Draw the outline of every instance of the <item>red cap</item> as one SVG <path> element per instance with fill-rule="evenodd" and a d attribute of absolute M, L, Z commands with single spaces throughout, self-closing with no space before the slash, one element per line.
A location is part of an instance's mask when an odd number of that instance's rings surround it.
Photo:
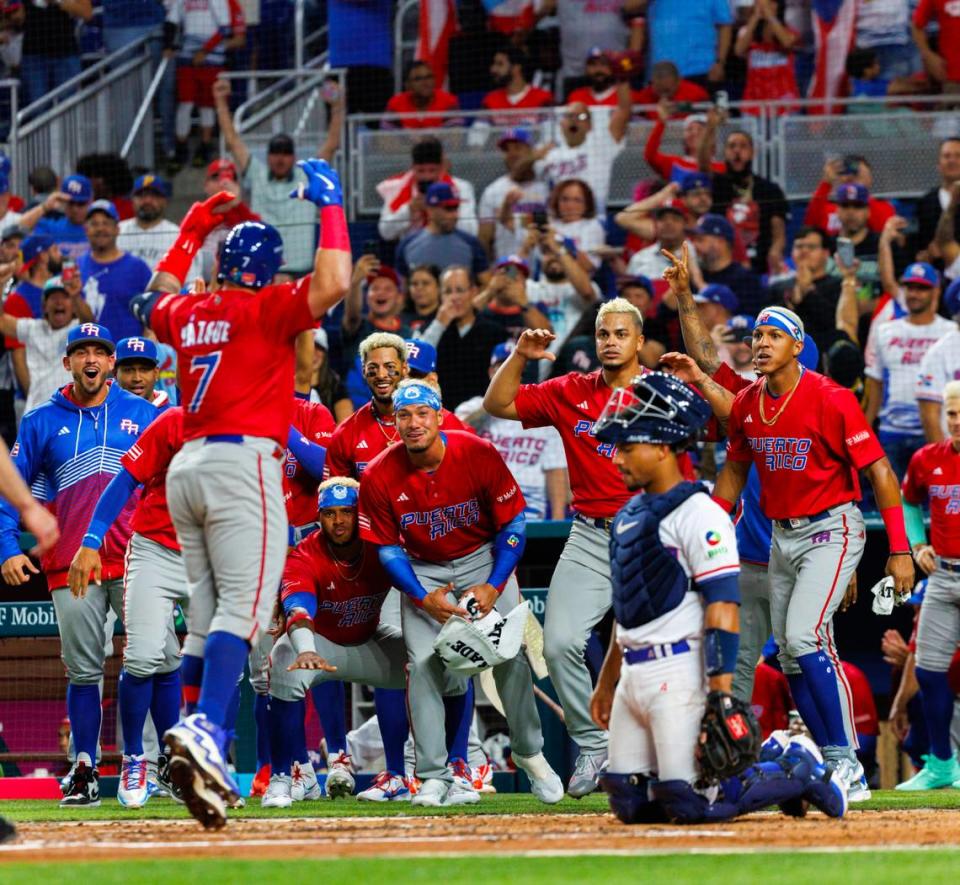
<path fill-rule="evenodd" d="M 380 277 L 388 278 L 393 281 L 396 286 L 400 289 L 400 279 L 396 271 L 388 265 L 380 264 L 378 268 L 367 276 L 367 282 L 369 283 Z"/>
<path fill-rule="evenodd" d="M 664 212 L 671 211 L 675 212 L 686 218 L 688 214 L 688 209 L 686 205 L 682 200 L 674 198 L 667 201 L 654 210 L 654 215 L 657 216 Z"/>
<path fill-rule="evenodd" d="M 209 165 L 206 172 L 207 178 L 229 178 L 235 181 L 238 181 L 238 173 L 236 165 L 231 161 L 223 158 L 212 161 Z"/>

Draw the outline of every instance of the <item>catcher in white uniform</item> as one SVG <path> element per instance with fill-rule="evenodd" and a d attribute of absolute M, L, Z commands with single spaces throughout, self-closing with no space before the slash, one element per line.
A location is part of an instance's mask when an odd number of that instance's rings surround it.
<path fill-rule="evenodd" d="M 591 715 L 600 727 L 609 729 L 609 768 L 600 780 L 615 814 L 625 823 L 673 820 L 685 823 L 726 819 L 776 803 L 788 814 L 803 814 L 808 801 L 835 817 L 846 810 L 846 791 L 836 775 L 826 770 L 813 742 L 776 733 L 762 747 L 751 707 L 730 694 L 739 641 L 739 564 L 733 525 L 725 512 L 710 499 L 703 485 L 684 481 L 676 457 L 694 440 L 712 413 L 708 404 L 691 388 L 670 374 L 653 373 L 635 378 L 633 388 L 615 391 L 595 427 L 598 440 L 618 446 L 614 461 L 630 491 L 641 491 L 618 512 L 611 531 L 610 550 L 616 627 L 591 703 Z"/>

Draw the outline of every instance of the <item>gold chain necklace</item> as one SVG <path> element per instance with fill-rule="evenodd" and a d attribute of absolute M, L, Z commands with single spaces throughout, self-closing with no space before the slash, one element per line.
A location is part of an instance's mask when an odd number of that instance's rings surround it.
<path fill-rule="evenodd" d="M 759 418 L 764 425 L 769 426 L 774 425 L 785 411 L 790 401 L 797 389 L 804 374 L 802 370 L 796 382 L 784 399 L 780 408 L 774 416 L 767 420 L 764 414 L 764 410 L 765 394 L 768 380 L 764 377 L 764 382 L 761 388 L 758 407 Z"/>
<path fill-rule="evenodd" d="M 395 423 L 385 425 L 374 405 L 371 408 L 377 424 L 387 443 L 388 447 L 398 442 L 399 438 L 398 432 Z M 385 426 L 393 427 L 392 436 L 386 432 Z"/>
<path fill-rule="evenodd" d="M 338 573 L 343 580 L 350 582 L 355 581 L 359 575 L 362 569 L 366 550 L 362 546 L 360 556 L 355 564 L 342 561 L 337 558 L 329 543 L 326 543 L 327 549 Z M 349 573 L 349 567 L 356 565 L 352 574 Z M 345 572 L 340 565 L 346 566 L 348 570 Z"/>

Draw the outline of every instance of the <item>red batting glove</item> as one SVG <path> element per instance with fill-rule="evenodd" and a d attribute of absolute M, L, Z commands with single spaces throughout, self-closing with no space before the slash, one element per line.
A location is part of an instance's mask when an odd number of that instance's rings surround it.
<path fill-rule="evenodd" d="M 170 274 L 176 278 L 182 287 L 193 260 L 209 233 L 219 226 L 223 220 L 224 212 L 216 210 L 235 199 L 234 195 L 222 190 L 202 203 L 197 202 L 193 204 L 181 223 L 179 236 L 164 258 L 157 264 L 156 271 Z"/>

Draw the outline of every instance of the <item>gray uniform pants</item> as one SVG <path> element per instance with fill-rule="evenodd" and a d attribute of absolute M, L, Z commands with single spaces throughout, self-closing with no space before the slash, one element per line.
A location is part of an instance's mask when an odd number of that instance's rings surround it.
<path fill-rule="evenodd" d="M 77 685 L 100 684 L 103 677 L 105 654 L 105 631 L 109 608 L 114 610 L 118 617 L 122 617 L 123 595 L 123 579 L 115 579 L 104 582 L 99 586 L 91 582 L 83 599 L 75 599 L 67 587 L 54 590 L 51 594 L 56 613 L 61 641 L 61 656 L 69 683 Z"/>
<path fill-rule="evenodd" d="M 751 702 L 756 666 L 764 645 L 771 634 L 770 593 L 767 567 L 741 561 L 739 580 L 740 602 L 740 639 L 733 684 L 733 694 L 747 702 Z"/>
<path fill-rule="evenodd" d="M 782 529 L 775 521 L 773 528 L 769 573 L 771 617 L 774 635 L 780 649 L 779 657 L 785 675 L 801 673 L 797 659 L 806 654 L 821 652 L 832 662 L 838 696 L 849 746 L 857 747 L 852 708 L 852 693 L 843 672 L 833 635 L 832 619 L 844 597 L 847 586 L 861 558 L 865 543 L 865 528 L 862 514 L 854 504 L 833 508 L 833 515 L 797 528 Z M 810 685 L 811 693 L 818 691 L 816 685 Z"/>
<path fill-rule="evenodd" d="M 295 701 L 304 698 L 308 690 L 315 685 L 327 681 L 339 681 L 372 685 L 377 688 L 404 689 L 406 682 L 407 649 L 399 629 L 392 626 L 380 624 L 374 637 L 362 644 L 349 646 L 337 645 L 318 634 L 314 635 L 316 653 L 338 669 L 335 673 L 317 670 L 286 670 L 296 660 L 297 654 L 288 635 L 282 636 L 274 646 L 270 656 L 269 686 L 270 695 L 284 701 Z M 443 712 L 441 708 L 440 727 L 443 732 Z"/>
<path fill-rule="evenodd" d="M 930 575 L 920 612 L 917 640 L 916 662 L 918 667 L 937 672 L 947 672 L 960 638 L 960 575 L 938 568 Z"/>
<path fill-rule="evenodd" d="M 202 657 L 206 636 L 211 632 L 224 631 L 254 644 L 259 633 L 268 626 L 287 554 L 287 521 L 282 492 L 280 450 L 275 441 L 245 436 L 243 444 L 207 443 L 203 438 L 187 442 L 171 462 L 167 478 L 168 507 L 180 540 L 190 591 L 189 631 L 183 653 Z"/>
<path fill-rule="evenodd" d="M 416 774 L 422 780 L 433 778 L 449 781 L 453 778 L 446 767 L 447 751 L 444 729 L 444 708 L 441 696 L 446 678 L 446 671 L 441 659 L 434 652 L 433 643 L 442 626 L 404 595 L 401 606 L 403 636 L 408 652 L 408 705 L 416 752 Z M 493 668 L 493 675 L 502 700 L 511 737 L 512 751 L 522 756 L 531 756 L 540 752 L 544 743 L 533 690 L 533 677 L 524 654 Z M 452 583 L 454 588 L 447 598 L 454 603 L 472 586 L 486 582 L 493 564 L 491 545 L 485 545 L 472 553 L 455 561 L 435 563 L 411 560 L 412 567 L 423 587 L 429 590 Z M 501 615 L 507 614 L 520 603 L 519 585 L 512 576 L 496 604 Z"/>
<path fill-rule="evenodd" d="M 544 654 L 550 676 L 563 708 L 568 732 L 583 753 L 594 755 L 605 752 L 607 745 L 607 733 L 599 729 L 590 717 L 589 706 L 593 688 L 591 677 L 584 660 L 584 653 L 591 630 L 606 614 L 612 603 L 608 532 L 575 520 L 552 577 L 546 604 L 544 631 Z"/>
<path fill-rule="evenodd" d="M 137 677 L 148 677 L 158 673 L 169 673 L 180 667 L 180 644 L 175 631 L 175 608 L 178 603 L 186 603 L 188 599 L 188 586 L 181 554 L 135 532 L 128 543 L 124 588 L 123 615 L 126 637 L 123 654 L 123 664 L 126 671 Z"/>

